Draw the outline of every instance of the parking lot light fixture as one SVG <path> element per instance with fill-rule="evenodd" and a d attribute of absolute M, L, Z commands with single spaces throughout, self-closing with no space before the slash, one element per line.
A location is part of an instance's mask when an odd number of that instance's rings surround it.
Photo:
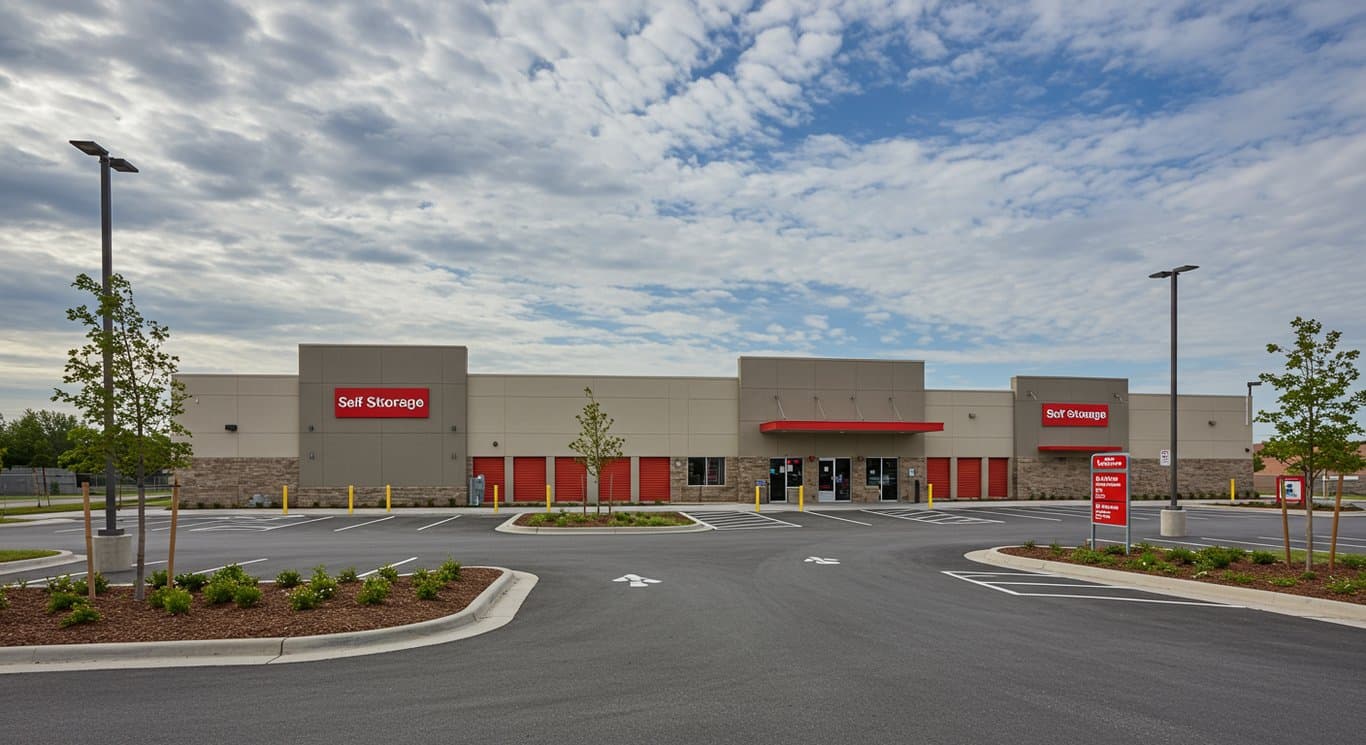
<path fill-rule="evenodd" d="M 1171 279 L 1170 300 L 1170 448 L 1171 453 L 1170 492 L 1170 510 L 1172 514 L 1163 520 L 1162 535 L 1184 536 L 1184 516 L 1178 503 L 1178 472 L 1177 431 L 1178 411 L 1177 370 L 1178 308 L 1177 299 L 1178 295 L 1177 280 L 1180 274 L 1197 269 L 1199 266 L 1187 264 L 1168 270 L 1159 271 L 1149 275 L 1151 279 Z"/>

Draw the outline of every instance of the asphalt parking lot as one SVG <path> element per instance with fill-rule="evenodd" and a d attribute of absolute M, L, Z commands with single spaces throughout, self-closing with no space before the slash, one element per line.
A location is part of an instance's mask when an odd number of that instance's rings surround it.
<path fill-rule="evenodd" d="M 1353 707 L 1297 700 L 1306 684 L 1334 699 L 1359 697 L 1366 660 L 1366 631 L 1211 602 L 1193 603 L 1117 586 L 986 567 L 963 558 L 968 550 L 1029 540 L 1073 544 L 1090 535 L 1085 504 L 991 504 L 928 511 L 920 507 L 835 508 L 811 504 L 806 512 L 680 507 L 718 529 L 693 534 L 567 536 L 503 534 L 493 530 L 506 517 L 447 511 L 354 514 L 182 513 L 176 570 L 206 570 L 235 561 L 267 579 L 283 569 L 433 567 L 446 558 L 526 570 L 542 578 L 513 623 L 495 632 L 453 644 L 376 656 L 262 668 L 201 668 L 37 674 L 6 685 L 11 710 L 26 712 L 6 724 L 12 742 L 338 743 L 561 742 L 598 743 L 814 742 L 1281 743 L 1306 737 L 1322 743 L 1359 741 L 1360 717 Z M 1280 514 L 1192 508 L 1188 545 L 1279 546 Z M 82 548 L 78 522 L 0 528 L 6 547 Z M 1134 540 L 1157 541 L 1159 505 L 1135 504 Z M 1366 519 L 1343 519 L 1342 550 L 1366 553 Z M 149 519 L 149 562 L 165 560 L 167 520 Z M 80 691 L 81 721 L 114 721 L 109 727 L 53 725 L 70 714 L 72 691 Z M 1302 522 L 1292 517 L 1292 534 L 1303 536 Z M 1314 523 L 1326 537 L 1330 520 Z"/>

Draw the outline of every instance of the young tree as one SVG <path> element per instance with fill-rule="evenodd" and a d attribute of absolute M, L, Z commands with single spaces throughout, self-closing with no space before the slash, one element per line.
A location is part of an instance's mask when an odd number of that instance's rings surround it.
<path fill-rule="evenodd" d="M 600 405 L 595 399 L 591 389 L 587 387 L 584 390 L 588 402 L 576 417 L 581 429 L 580 436 L 570 443 L 569 448 L 579 455 L 574 459 L 584 466 L 590 478 L 597 479 L 600 475 L 604 465 L 622 457 L 622 450 L 624 439 L 610 433 L 614 420 L 603 412 Z M 600 514 L 601 507 L 599 498 L 597 510 Z M 583 511 L 586 511 L 586 499 Z"/>
<path fill-rule="evenodd" d="M 178 369 L 178 357 L 162 351 L 170 336 L 168 327 L 143 318 L 136 308 L 130 283 L 119 274 L 112 275 L 110 295 L 104 295 L 99 281 L 81 273 L 72 286 L 96 298 L 96 309 L 84 304 L 67 311 L 67 317 L 86 328 L 86 342 L 81 348 L 69 350 L 63 380 L 72 390 L 55 389 L 53 399 L 73 405 L 86 423 L 101 429 L 81 428 L 72 434 L 77 444 L 67 453 L 66 462 L 98 471 L 111 452 L 121 473 L 136 477 L 138 496 L 138 536 L 136 556 L 135 600 L 142 600 L 145 574 L 145 539 L 146 479 L 149 472 L 186 466 L 192 449 L 187 440 L 173 441 L 174 436 L 189 438 L 189 432 L 177 421 L 187 396 L 183 384 L 173 378 Z M 103 384 L 103 354 L 107 347 L 112 353 L 113 395 L 107 394 Z M 106 404 L 113 407 L 114 427 L 107 431 L 102 428 Z M 112 335 L 103 333 L 102 313 L 109 312 L 113 320 Z"/>
<path fill-rule="evenodd" d="M 1288 470 L 1303 473 L 1310 488 L 1304 500 L 1306 539 L 1306 570 L 1311 569 L 1313 560 L 1312 489 L 1316 477 L 1337 460 L 1336 455 L 1344 452 L 1366 432 L 1356 420 L 1357 413 L 1366 403 L 1366 390 L 1351 390 L 1360 376 L 1356 366 L 1359 350 L 1337 350 L 1341 335 L 1339 331 L 1329 331 L 1320 339 L 1322 324 L 1313 319 L 1296 318 L 1290 322 L 1296 339 L 1289 347 L 1271 343 L 1267 345 L 1268 353 L 1285 355 L 1284 373 L 1261 373 L 1259 379 L 1277 389 L 1279 409 L 1260 411 L 1257 421 L 1274 425 L 1276 434 L 1266 441 L 1262 453 L 1282 461 Z"/>
<path fill-rule="evenodd" d="M 47 494 L 49 506 L 51 496 L 45 469 L 57 466 L 57 457 L 70 447 L 69 432 L 78 424 L 74 415 L 48 410 L 35 411 L 28 408 L 20 418 L 11 423 L 7 429 L 7 440 L 10 445 L 10 463 L 30 466 L 34 471 L 35 494 L 39 496 L 39 506 L 43 495 Z"/>

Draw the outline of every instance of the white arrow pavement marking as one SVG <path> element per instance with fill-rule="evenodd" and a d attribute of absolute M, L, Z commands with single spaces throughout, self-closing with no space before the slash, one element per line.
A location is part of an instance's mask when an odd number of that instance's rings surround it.
<path fill-rule="evenodd" d="M 657 584 L 661 582 L 660 580 L 645 578 L 635 574 L 627 574 L 613 580 L 615 582 L 630 582 L 629 587 L 648 587 L 649 584 Z"/>
<path fill-rule="evenodd" d="M 827 558 L 812 556 L 805 559 L 803 563 L 815 563 L 821 565 L 836 565 L 840 564 L 840 560 L 833 558 Z"/>

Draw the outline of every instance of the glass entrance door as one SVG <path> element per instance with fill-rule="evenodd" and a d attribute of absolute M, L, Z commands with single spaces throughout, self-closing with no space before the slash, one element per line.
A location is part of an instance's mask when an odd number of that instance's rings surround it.
<path fill-rule="evenodd" d="M 867 459 L 867 468 L 866 485 L 872 487 L 878 487 L 880 491 L 880 500 L 885 501 L 894 501 L 898 499 L 897 486 L 897 458 L 877 458 L 873 457 Z"/>
<path fill-rule="evenodd" d="M 787 501 L 786 495 L 787 467 L 783 458 L 770 458 L 769 485 L 769 502 L 783 502 Z"/>
<path fill-rule="evenodd" d="M 851 463 L 849 458 L 820 458 L 818 474 L 818 501 L 823 502 L 850 501 L 851 487 L 850 479 L 851 471 Z"/>

